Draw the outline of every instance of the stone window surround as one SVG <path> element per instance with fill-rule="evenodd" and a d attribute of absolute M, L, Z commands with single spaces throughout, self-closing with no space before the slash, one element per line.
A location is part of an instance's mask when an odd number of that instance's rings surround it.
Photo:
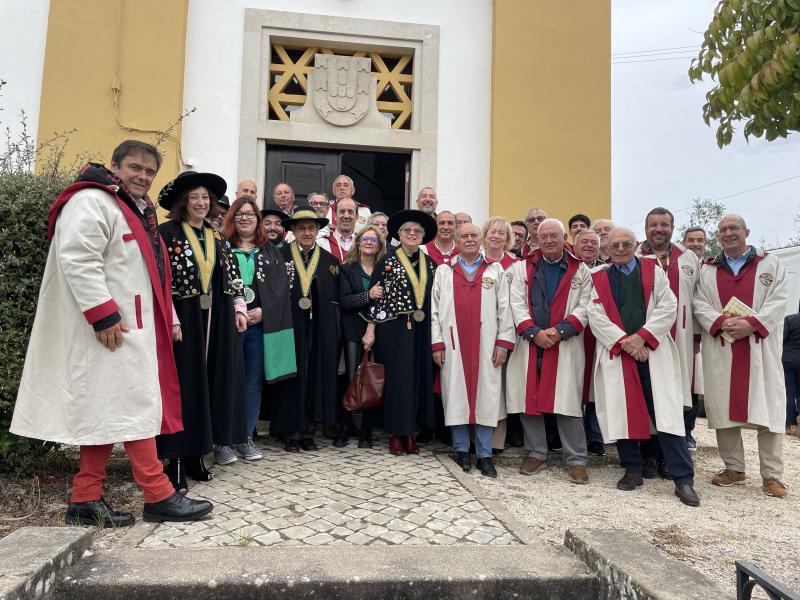
<path fill-rule="evenodd" d="M 260 189 L 259 202 L 271 192 L 263 189 L 265 180 L 267 146 L 271 144 L 318 148 L 339 148 L 351 150 L 411 153 L 409 200 L 412 206 L 418 190 L 423 186 L 436 187 L 438 96 L 439 26 L 256 9 L 245 9 L 238 168 L 239 180 L 255 177 Z M 266 100 L 269 87 L 269 64 L 272 37 L 277 41 L 314 45 L 323 44 L 327 47 L 354 47 L 385 51 L 411 49 L 414 53 L 412 101 L 414 108 L 410 130 L 377 130 L 352 127 L 321 126 L 269 120 Z"/>

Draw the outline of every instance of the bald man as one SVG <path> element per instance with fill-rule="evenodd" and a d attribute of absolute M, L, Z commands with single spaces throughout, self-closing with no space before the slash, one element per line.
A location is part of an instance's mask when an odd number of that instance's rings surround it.
<path fill-rule="evenodd" d="M 257 187 L 256 182 L 252 180 L 247 179 L 239 182 L 237 185 L 235 193 L 235 200 L 243 196 L 248 196 L 257 197 Z"/>
<path fill-rule="evenodd" d="M 358 233 L 365 227 L 372 212 L 369 206 L 355 201 L 355 197 L 356 189 L 353 181 L 348 175 L 340 174 L 334 181 L 332 187 L 333 201 L 327 215 L 330 222 L 329 228 L 333 231 L 337 229 L 337 219 L 336 210 L 338 201 L 344 198 L 352 199 L 356 202 L 357 210 L 355 218 L 355 222 L 354 233 Z"/>

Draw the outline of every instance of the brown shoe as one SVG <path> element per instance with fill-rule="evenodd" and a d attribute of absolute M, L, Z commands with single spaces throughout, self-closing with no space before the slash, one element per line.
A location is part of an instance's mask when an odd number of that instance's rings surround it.
<path fill-rule="evenodd" d="M 589 479 L 587 467 L 584 465 L 574 465 L 568 469 L 569 478 L 572 483 L 579 484 L 589 484 Z"/>
<path fill-rule="evenodd" d="M 762 490 L 766 495 L 778 498 L 785 498 L 788 494 L 788 487 L 777 479 L 771 478 L 767 478 L 763 480 Z"/>
<path fill-rule="evenodd" d="M 538 459 L 534 457 L 526 457 L 522 462 L 519 469 L 519 472 L 524 475 L 531 475 L 535 473 L 539 472 L 545 469 L 547 465 L 545 461 Z"/>
<path fill-rule="evenodd" d="M 725 487 L 729 487 L 735 485 L 745 485 L 746 477 L 745 473 L 728 469 L 724 469 L 712 478 L 711 483 L 714 485 Z"/>
<path fill-rule="evenodd" d="M 785 430 L 785 434 L 789 436 L 796 436 L 798 432 L 798 426 L 796 425 L 788 425 Z"/>

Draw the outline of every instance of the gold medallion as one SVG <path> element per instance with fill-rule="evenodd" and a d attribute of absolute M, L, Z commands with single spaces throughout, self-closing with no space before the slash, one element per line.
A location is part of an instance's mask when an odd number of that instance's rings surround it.
<path fill-rule="evenodd" d="M 303 297 L 299 299 L 298 304 L 301 309 L 306 310 L 310 309 L 312 305 L 312 302 L 310 298 L 306 297 Z"/>
<path fill-rule="evenodd" d="M 417 322 L 422 322 L 425 318 L 425 314 L 423 310 L 418 310 L 413 311 L 413 319 Z"/>
<path fill-rule="evenodd" d="M 200 305 L 201 309 L 206 310 L 210 309 L 212 304 L 211 298 L 209 294 L 200 294 Z"/>

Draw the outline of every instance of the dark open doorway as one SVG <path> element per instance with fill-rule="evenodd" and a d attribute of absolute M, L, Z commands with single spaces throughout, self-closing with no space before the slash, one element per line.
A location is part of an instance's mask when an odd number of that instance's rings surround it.
<path fill-rule="evenodd" d="M 268 146 L 266 165 L 265 198 L 269 198 L 275 185 L 282 182 L 288 183 L 294 190 L 297 201 L 303 201 L 309 193 L 323 191 L 330 197 L 333 180 L 340 174 L 345 174 L 353 179 L 356 190 L 356 199 L 361 203 L 369 205 L 372 211 L 380 211 L 389 214 L 408 206 L 408 175 L 410 167 L 410 154 L 275 146 Z"/>

